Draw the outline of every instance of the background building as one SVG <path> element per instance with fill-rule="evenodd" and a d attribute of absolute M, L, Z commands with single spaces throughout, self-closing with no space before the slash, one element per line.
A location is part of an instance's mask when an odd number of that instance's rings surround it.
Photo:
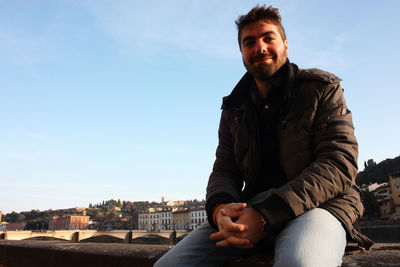
<path fill-rule="evenodd" d="M 190 225 L 189 216 L 189 210 L 185 209 L 186 210 L 178 210 L 174 212 L 172 212 L 172 219 L 173 229 L 178 230 L 189 230 L 189 223 Z"/>
<path fill-rule="evenodd" d="M 142 213 L 138 214 L 138 230 L 156 231 L 167 230 L 193 230 L 199 227 L 203 223 L 207 222 L 207 216 L 204 207 L 193 209 L 183 209 L 171 211 L 172 210 L 164 210 L 156 212 L 150 212 Z"/>
<path fill-rule="evenodd" d="M 63 215 L 62 217 L 54 216 L 53 217 L 49 219 L 49 230 L 84 230 L 88 229 L 89 221 L 89 216 L 77 215 Z"/>
<path fill-rule="evenodd" d="M 138 224 L 139 222 L 138 229 L 141 230 L 154 231 L 167 230 L 171 230 L 172 228 L 172 212 L 169 210 L 161 210 L 163 211 L 154 212 L 140 213 L 138 216 Z"/>
<path fill-rule="evenodd" d="M 207 216 L 204 207 L 200 207 L 202 208 L 191 210 L 189 213 L 190 226 L 189 227 L 190 230 L 193 230 L 197 228 L 204 223 L 207 222 Z"/>
<path fill-rule="evenodd" d="M 6 227 L 7 223 L 5 222 L 0 222 L 0 231 L 6 231 Z"/>
<path fill-rule="evenodd" d="M 395 214 L 396 216 L 400 216 L 400 172 L 395 172 L 397 173 L 394 173 L 389 176 L 391 189 L 392 191 L 392 196 L 394 203 Z"/>
<path fill-rule="evenodd" d="M 378 183 L 373 184 L 374 188 L 374 189 L 369 192 L 373 193 L 376 198 L 380 208 L 381 214 L 381 216 L 387 215 L 393 213 L 394 211 L 394 204 L 392 196 L 392 192 L 390 184 L 386 182 L 387 183 L 377 184 Z"/>
<path fill-rule="evenodd" d="M 6 230 L 9 231 L 21 231 L 25 229 L 26 223 L 24 222 L 12 222 L 10 223 L 6 223 L 5 226 Z"/>

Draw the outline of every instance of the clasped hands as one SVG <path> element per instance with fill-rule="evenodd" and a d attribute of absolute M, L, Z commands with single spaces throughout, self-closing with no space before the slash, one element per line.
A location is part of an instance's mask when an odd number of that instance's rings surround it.
<path fill-rule="evenodd" d="M 228 203 L 218 210 L 215 218 L 215 222 L 219 229 L 219 231 L 210 235 L 210 239 L 217 241 L 215 246 L 222 247 L 227 247 L 234 246 L 240 248 L 252 248 L 265 237 L 266 233 L 263 229 L 263 225 L 261 220 L 261 216 L 259 212 L 253 208 L 247 208 L 245 203 Z M 234 219 L 238 219 L 235 222 Z"/>

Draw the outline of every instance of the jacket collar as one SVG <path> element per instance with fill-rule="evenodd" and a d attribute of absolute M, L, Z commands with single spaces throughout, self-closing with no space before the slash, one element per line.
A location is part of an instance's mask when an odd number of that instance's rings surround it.
<path fill-rule="evenodd" d="M 249 97 L 251 85 L 255 82 L 253 76 L 247 71 L 234 88 L 230 95 L 223 98 L 222 109 L 235 108 L 239 108 L 245 101 Z M 282 66 L 285 70 L 283 81 L 282 89 L 284 90 L 284 102 L 285 109 L 289 107 L 292 102 L 294 87 L 295 79 L 298 69 L 297 65 L 291 63 L 288 59 L 287 62 Z"/>

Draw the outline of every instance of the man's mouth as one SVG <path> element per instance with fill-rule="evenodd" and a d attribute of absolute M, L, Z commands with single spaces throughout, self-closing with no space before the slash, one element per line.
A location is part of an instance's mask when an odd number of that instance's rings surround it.
<path fill-rule="evenodd" d="M 273 59 L 275 57 L 272 55 L 263 55 L 259 56 L 253 57 L 251 61 L 253 62 L 251 63 L 260 62 L 264 62 L 264 61 L 269 59 Z"/>

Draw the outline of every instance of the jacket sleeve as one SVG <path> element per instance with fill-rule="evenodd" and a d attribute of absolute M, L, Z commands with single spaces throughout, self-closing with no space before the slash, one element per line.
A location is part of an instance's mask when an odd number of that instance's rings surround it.
<path fill-rule="evenodd" d="M 342 89 L 338 83 L 332 83 L 323 85 L 323 90 L 319 90 L 315 91 L 316 103 L 314 115 L 314 124 L 313 128 L 314 134 L 312 145 L 312 151 L 313 161 L 296 176 L 275 191 L 273 197 L 264 201 L 257 208 L 267 220 L 270 225 L 277 230 L 281 229 L 294 215 L 296 217 L 313 208 L 320 206 L 334 198 L 343 196 L 355 183 L 355 179 L 357 172 L 357 165 L 358 147 L 353 128 L 351 113 L 347 108 L 344 98 Z M 292 216 L 288 212 L 286 207 L 284 214 L 278 210 L 283 203 L 292 212 Z"/>
<path fill-rule="evenodd" d="M 240 202 L 240 197 L 239 193 L 243 185 L 243 182 L 235 160 L 234 151 L 234 143 L 230 128 L 233 119 L 231 110 L 223 110 L 221 117 L 218 134 L 219 142 L 216 152 L 216 159 L 213 166 L 213 170 L 209 178 L 207 189 L 206 202 L 206 209 L 208 218 L 210 225 L 216 227 L 212 220 L 214 208 L 219 204 L 223 203 Z"/>

